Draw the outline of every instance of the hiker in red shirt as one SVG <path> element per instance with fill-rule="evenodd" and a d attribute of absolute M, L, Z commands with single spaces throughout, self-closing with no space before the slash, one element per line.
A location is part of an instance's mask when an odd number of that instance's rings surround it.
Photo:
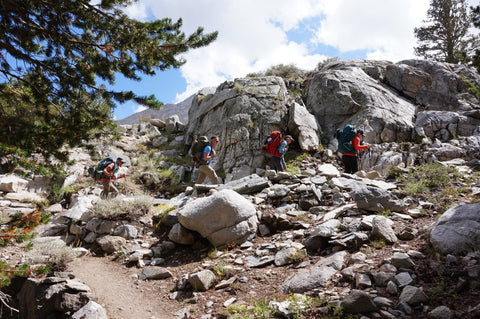
<path fill-rule="evenodd" d="M 118 157 L 116 161 L 111 163 L 105 167 L 102 173 L 100 180 L 103 186 L 103 190 L 101 194 L 101 198 L 105 199 L 115 197 L 119 192 L 115 185 L 117 179 L 126 177 L 124 173 L 123 175 L 117 176 L 118 169 L 126 162 L 122 157 Z M 113 193 L 110 195 L 109 197 L 109 193 Z"/>
<path fill-rule="evenodd" d="M 366 145 L 362 145 L 361 140 L 364 136 L 363 130 L 359 129 L 356 133 L 352 141 L 353 152 L 349 153 L 343 153 L 342 157 L 342 161 L 345 167 L 345 173 L 353 174 L 358 171 L 358 151 L 367 149 L 373 146 L 368 144 Z"/>

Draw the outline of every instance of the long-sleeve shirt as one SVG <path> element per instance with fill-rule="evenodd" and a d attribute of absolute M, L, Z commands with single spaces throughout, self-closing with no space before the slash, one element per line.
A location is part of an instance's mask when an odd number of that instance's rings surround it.
<path fill-rule="evenodd" d="M 359 137 L 357 136 L 355 136 L 352 140 L 352 147 L 354 148 L 355 152 L 356 153 L 343 153 L 343 155 L 352 156 L 358 156 L 358 151 L 361 150 L 367 149 L 369 147 L 366 145 L 361 145 L 360 142 L 361 141 Z"/>
<path fill-rule="evenodd" d="M 282 139 L 282 140 L 278 147 L 277 146 L 277 150 L 282 156 L 285 155 L 288 149 L 288 145 L 287 141 Z"/>

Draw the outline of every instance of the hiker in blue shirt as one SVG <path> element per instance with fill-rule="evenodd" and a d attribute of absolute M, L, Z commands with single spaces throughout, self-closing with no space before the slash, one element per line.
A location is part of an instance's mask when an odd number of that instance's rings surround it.
<path fill-rule="evenodd" d="M 282 156 L 279 156 L 273 155 L 271 159 L 271 163 L 275 171 L 284 171 L 286 168 L 286 164 L 284 158 L 284 156 L 286 153 L 290 144 L 295 141 L 291 135 L 287 135 L 280 143 L 278 146 L 276 151 Z"/>
<path fill-rule="evenodd" d="M 214 148 L 218 145 L 219 141 L 219 137 L 215 135 L 211 137 L 210 142 L 203 150 L 202 154 L 202 158 L 199 164 L 199 173 L 197 181 L 197 184 L 202 184 L 208 176 L 211 184 L 218 184 L 218 177 L 214 169 L 210 165 L 213 159 L 216 155 L 216 152 Z"/>

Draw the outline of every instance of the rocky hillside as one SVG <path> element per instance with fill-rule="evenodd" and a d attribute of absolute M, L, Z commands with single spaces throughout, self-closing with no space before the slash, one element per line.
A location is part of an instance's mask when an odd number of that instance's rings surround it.
<path fill-rule="evenodd" d="M 140 318 L 473 318 L 480 316 L 479 290 L 478 189 L 475 155 L 478 151 L 478 103 L 465 79 L 480 85 L 476 72 L 457 66 L 420 61 L 406 61 L 397 64 L 375 61 L 340 61 L 327 63 L 296 81 L 272 77 L 239 79 L 221 84 L 215 91 L 202 91 L 193 98 L 186 124 L 176 116 L 141 124 L 120 126 L 121 141 L 98 141 L 70 151 L 75 164 L 67 167 L 67 177 L 51 179 L 38 176 L 1 175 L 0 180 L 2 224 L 4 247 L 1 260 L 11 268 L 27 262 L 31 268 L 2 289 L 2 318 L 89 318 L 130 318 L 133 312 Z M 362 171 L 352 175 L 342 173 L 332 136 L 334 128 L 350 122 L 367 131 L 367 141 L 376 146 L 361 156 Z M 196 172 L 187 153 L 193 137 L 219 133 L 221 140 L 214 164 L 223 182 L 219 185 L 194 185 Z M 86 169 L 111 152 L 129 157 L 129 166 L 121 169 L 129 177 L 120 182 L 122 194 L 113 200 L 100 200 L 101 187 L 85 174 Z M 260 149 L 263 138 L 274 127 L 298 140 L 287 153 L 288 172 L 277 173 L 269 169 Z M 51 220 L 36 228 L 34 241 L 16 241 L 11 229 L 31 230 L 28 223 L 49 213 Z M 104 267 L 68 267 L 82 260 L 90 260 L 88 254 L 109 265 L 115 276 L 93 274 Z M 117 307 L 101 292 L 107 290 L 125 302 Z M 72 269 L 94 269 L 82 281 Z M 138 308 L 127 300 L 139 300 Z M 19 315 L 7 307 L 19 308 Z M 41 268 L 46 264 L 52 265 L 50 270 Z M 126 284 L 117 289 L 118 281 Z"/>

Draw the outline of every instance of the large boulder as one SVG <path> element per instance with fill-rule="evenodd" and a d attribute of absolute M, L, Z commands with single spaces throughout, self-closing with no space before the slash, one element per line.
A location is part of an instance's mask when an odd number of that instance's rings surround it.
<path fill-rule="evenodd" d="M 410 139 L 412 131 L 416 108 L 414 104 L 401 97 L 394 91 L 387 88 L 378 81 L 382 79 L 382 72 L 370 72 L 374 69 L 384 70 L 389 63 L 380 61 L 333 61 L 325 64 L 312 73 L 311 77 L 306 86 L 306 107 L 312 110 L 323 130 L 328 132 L 330 137 L 339 128 L 349 123 L 363 129 L 366 134 L 366 142 L 373 143 L 403 141 Z"/>
<path fill-rule="evenodd" d="M 480 120 L 471 116 L 467 116 L 457 112 L 441 111 L 425 111 L 418 113 L 415 125 L 415 132 L 422 137 L 438 138 L 439 140 L 446 141 L 458 136 L 463 136 L 480 135 Z"/>
<path fill-rule="evenodd" d="M 326 257 L 322 257 L 313 267 L 302 269 L 292 275 L 286 279 L 282 286 L 282 291 L 286 293 L 303 293 L 319 287 L 325 287 L 329 282 L 338 272 L 342 270 L 346 262 L 346 257 L 348 253 L 345 251 L 340 251 Z"/>
<path fill-rule="evenodd" d="M 215 169 L 222 169 L 228 174 L 232 168 L 244 165 L 251 167 L 253 172 L 256 168 L 261 166 L 264 159 L 261 150 L 265 137 L 273 130 L 284 130 L 288 125 L 288 108 L 287 104 L 288 98 L 287 90 L 283 79 L 279 77 L 267 76 L 269 77 L 243 78 L 237 79 L 232 82 L 225 82 L 218 87 L 215 92 L 207 91 L 199 92 L 193 100 L 188 116 L 189 124 L 186 135 L 185 148 L 189 148 L 195 138 L 202 135 L 210 136 L 215 134 L 220 136 L 220 142 L 216 149 L 217 155 L 212 164 Z"/>
<path fill-rule="evenodd" d="M 473 95 L 468 92 L 470 86 L 465 79 L 467 79 L 476 85 L 480 85 L 480 76 L 474 68 L 465 65 L 444 63 L 433 61 L 414 59 L 401 61 L 395 64 L 388 65 L 385 74 L 385 82 L 396 90 L 409 97 L 414 99 L 417 104 L 428 110 L 457 111 L 468 111 L 477 108 L 473 103 L 478 103 Z"/>
<path fill-rule="evenodd" d="M 238 244 L 254 237 L 257 231 L 258 221 L 255 206 L 241 195 L 234 191 L 226 189 L 214 193 L 212 196 L 197 199 L 186 204 L 178 213 L 178 218 L 179 222 L 183 227 L 197 232 L 202 236 L 206 238 L 216 247 L 222 247 L 229 244 Z"/>
<path fill-rule="evenodd" d="M 478 99 L 469 91 L 470 85 L 480 85 L 480 76 L 473 67 L 422 60 L 404 60 L 395 64 L 387 61 L 354 60 L 352 61 L 329 61 L 321 65 L 312 73 L 305 87 L 305 102 L 307 109 L 312 110 L 323 130 L 332 136 L 336 129 L 348 123 L 354 124 L 366 131 L 366 141 L 370 143 L 391 142 L 401 142 L 411 139 L 417 112 L 427 112 L 420 116 L 415 128 L 417 132 L 422 127 L 422 123 L 427 123 L 426 131 L 419 134 L 421 136 L 448 138 L 456 136 L 467 136 L 478 134 Z M 453 118 L 438 119 L 432 111 L 443 111 L 458 112 Z"/>
<path fill-rule="evenodd" d="M 28 278 L 22 286 L 18 294 L 19 308 L 22 318 L 42 319 L 45 318 L 59 318 L 64 313 L 70 312 L 71 313 L 79 310 L 91 300 L 93 296 L 90 292 L 90 288 L 82 283 L 75 279 L 70 279 L 55 277 L 49 277 L 40 280 Z"/>
<path fill-rule="evenodd" d="M 298 137 L 298 143 L 301 149 L 305 151 L 316 151 L 320 143 L 319 138 L 319 134 L 321 129 L 316 120 L 314 115 L 308 112 L 308 111 L 304 106 L 294 102 L 290 109 L 290 114 L 288 126 L 291 133 Z"/>
<path fill-rule="evenodd" d="M 353 185 L 353 189 L 351 193 L 352 199 L 356 202 L 358 209 L 363 209 L 369 211 L 381 212 L 389 210 L 396 212 L 401 212 L 406 210 L 409 208 L 410 204 L 396 197 L 395 195 L 388 191 L 377 187 L 373 187 L 362 183 L 356 183 Z"/>
<path fill-rule="evenodd" d="M 459 254 L 478 251 L 480 247 L 480 203 L 460 205 L 448 210 L 439 218 L 430 232 L 430 240 L 435 250 L 443 254 Z"/>
<path fill-rule="evenodd" d="M 28 182 L 28 181 L 16 175 L 10 174 L 6 175 L 0 175 L 0 191 L 7 192 L 20 192 L 26 189 Z"/>

